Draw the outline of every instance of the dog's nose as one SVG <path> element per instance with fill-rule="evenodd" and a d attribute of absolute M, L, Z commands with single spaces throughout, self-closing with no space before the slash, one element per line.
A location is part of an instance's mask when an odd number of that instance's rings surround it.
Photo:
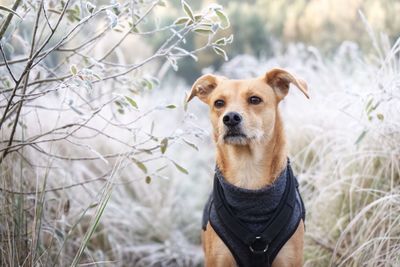
<path fill-rule="evenodd" d="M 223 122 L 226 126 L 230 127 L 238 125 L 242 120 L 242 117 L 239 113 L 235 112 L 230 112 L 223 116 Z"/>

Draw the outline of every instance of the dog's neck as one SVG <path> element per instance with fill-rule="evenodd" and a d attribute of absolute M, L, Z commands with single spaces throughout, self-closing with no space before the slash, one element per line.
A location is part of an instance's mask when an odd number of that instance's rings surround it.
<path fill-rule="evenodd" d="M 279 175 L 286 165 L 287 157 L 286 148 L 283 125 L 279 114 L 277 110 L 275 122 L 272 134 L 260 142 L 252 142 L 247 145 L 235 145 L 217 144 L 217 164 L 227 181 L 239 187 L 250 189 L 258 189 L 268 185 L 272 184 Z"/>

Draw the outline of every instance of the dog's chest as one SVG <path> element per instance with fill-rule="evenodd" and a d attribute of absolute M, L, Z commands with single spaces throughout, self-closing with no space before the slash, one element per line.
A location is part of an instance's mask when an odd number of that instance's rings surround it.
<path fill-rule="evenodd" d="M 227 175 L 233 181 L 229 181 L 236 186 L 247 189 L 257 189 L 265 186 L 265 174 L 263 170 L 264 168 L 263 164 L 252 161 L 247 160 L 245 161 L 237 161 L 236 166 L 233 166 Z"/>

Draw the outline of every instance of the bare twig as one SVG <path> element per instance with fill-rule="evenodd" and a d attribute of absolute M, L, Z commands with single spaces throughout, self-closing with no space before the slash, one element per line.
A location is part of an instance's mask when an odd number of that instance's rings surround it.
<path fill-rule="evenodd" d="M 29 77 L 29 68 L 31 64 L 32 60 L 29 60 L 27 65 L 24 71 L 21 75 L 21 76 L 17 82 L 15 88 L 11 97 L 8 101 L 8 103 L 3 115 L 3 116 L 0 122 L 0 129 L 6 117 L 9 106 L 10 107 L 12 100 L 15 95 L 16 89 L 21 81 L 25 77 L 24 87 L 23 91 L 23 95 L 26 91 L 27 85 Z M 35 23 L 34 30 L 32 37 L 30 54 L 30 58 L 32 57 L 34 48 L 35 47 L 36 35 L 39 23 L 40 16 L 41 12 L 41 9 L 43 5 L 43 0 L 42 0 L 38 9 L 38 10 Z M 17 111 L 17 115 L 15 120 L 13 126 L 8 142 L 7 147 L 9 147 L 12 143 L 18 122 L 19 115 L 22 108 L 22 102 L 18 105 Z M 6 151 L 5 149 L 0 157 L 0 165 L 8 152 L 7 148 Z"/>
<path fill-rule="evenodd" d="M 2 25 L 0 29 L 0 41 L 3 37 L 3 36 L 7 29 L 14 15 L 14 14 L 10 12 L 7 16 L 6 20 L 5 21 Z M 21 2 L 21 0 L 16 0 L 13 5 L 12 8 L 13 11 L 16 11 Z"/>
<path fill-rule="evenodd" d="M 14 82 L 15 83 L 17 83 L 17 81 L 9 66 L 9 64 L 8 64 L 6 56 L 4 52 L 2 42 L 0 42 L 0 50 L 2 55 L 7 69 L 10 75 Z"/>

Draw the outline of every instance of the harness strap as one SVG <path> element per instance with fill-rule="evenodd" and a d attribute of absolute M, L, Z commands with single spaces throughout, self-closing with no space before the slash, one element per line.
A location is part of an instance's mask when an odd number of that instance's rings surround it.
<path fill-rule="evenodd" d="M 288 177 L 286 186 L 284 194 L 276 210 L 276 216 L 274 216 L 270 223 L 260 235 L 268 244 L 274 240 L 279 234 L 282 230 L 284 226 L 284 222 L 288 221 L 292 215 L 295 206 L 296 200 L 295 184 L 294 179 L 293 173 L 289 164 L 287 168 Z"/>
<path fill-rule="evenodd" d="M 237 237 L 244 243 L 248 246 L 255 240 L 256 236 L 255 234 L 248 230 L 246 226 L 239 220 L 235 216 L 233 212 L 229 206 L 228 206 L 224 195 L 223 190 L 219 182 L 217 176 L 214 179 L 214 186 L 213 195 L 214 205 L 216 209 L 218 215 L 221 220 L 233 234 Z"/>
<path fill-rule="evenodd" d="M 269 246 L 284 228 L 287 221 L 291 218 L 296 202 L 295 179 L 288 159 L 286 173 L 287 177 L 285 190 L 281 199 L 271 219 L 264 229 L 264 230 L 259 233 L 255 233 L 249 230 L 235 215 L 233 211 L 227 202 L 221 185 L 216 175 L 215 174 L 214 181 L 213 199 L 216 212 L 220 220 L 234 236 L 248 247 L 252 254 L 252 267 L 266 266 L 267 263 L 269 267 L 273 260 L 274 259 L 270 257 L 273 252 L 269 250 Z"/>

